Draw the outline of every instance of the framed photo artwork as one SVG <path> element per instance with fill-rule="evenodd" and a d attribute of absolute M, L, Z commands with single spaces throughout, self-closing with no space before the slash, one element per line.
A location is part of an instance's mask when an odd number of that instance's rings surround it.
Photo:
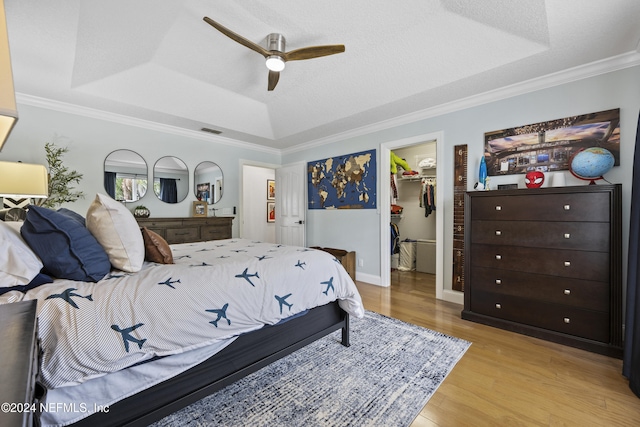
<path fill-rule="evenodd" d="M 193 216 L 196 217 L 207 217 L 207 207 L 208 205 L 206 201 L 194 201 L 193 204 Z"/>
<path fill-rule="evenodd" d="M 275 202 L 267 202 L 267 223 L 271 223 L 275 222 Z"/>
<path fill-rule="evenodd" d="M 196 185 L 197 197 L 198 201 L 204 201 L 209 202 L 210 197 L 210 183 L 200 183 Z"/>
<path fill-rule="evenodd" d="M 267 182 L 267 200 L 275 200 L 275 180 L 268 179 Z"/>

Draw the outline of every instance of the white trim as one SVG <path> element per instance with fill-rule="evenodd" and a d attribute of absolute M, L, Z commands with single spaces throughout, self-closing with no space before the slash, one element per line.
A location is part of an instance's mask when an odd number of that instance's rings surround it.
<path fill-rule="evenodd" d="M 191 130 L 161 123 L 132 117 L 119 114 L 53 100 L 20 93 L 16 93 L 17 103 L 87 117 L 122 124 L 175 135 L 208 141 L 212 141 L 223 144 L 236 147 L 273 154 L 280 154 L 281 150 L 239 140 L 195 130 Z"/>
<path fill-rule="evenodd" d="M 378 163 L 380 167 L 379 175 L 381 188 L 379 192 L 380 196 L 379 202 L 380 216 L 381 249 L 380 258 L 380 286 L 390 287 L 390 257 L 389 250 L 391 242 L 389 229 L 390 219 L 390 212 L 388 208 L 390 200 L 390 173 L 382 173 L 390 170 L 390 150 L 436 140 L 436 156 L 437 160 L 441 166 L 436 168 L 436 181 L 443 183 L 446 179 L 444 175 L 447 168 L 441 163 L 445 159 L 444 150 L 445 144 L 443 131 L 427 133 L 381 144 L 379 152 L 380 157 Z M 444 289 L 444 217 L 446 213 L 444 206 L 444 191 L 436 191 L 436 281 L 435 286 L 437 299 L 458 303 L 463 300 L 463 293 Z"/>
<path fill-rule="evenodd" d="M 380 286 L 381 284 L 381 280 L 380 276 L 371 275 L 366 273 L 356 272 L 356 280 L 358 281 L 367 283 Z"/>
<path fill-rule="evenodd" d="M 637 52 L 630 52 L 561 71 L 544 76 L 506 86 L 490 91 L 457 100 L 407 114 L 326 137 L 310 141 L 281 150 L 283 155 L 305 150 L 331 143 L 341 141 L 411 123 L 469 108 L 560 85 L 640 65 L 640 43 Z"/>
<path fill-rule="evenodd" d="M 336 134 L 302 143 L 288 148 L 278 149 L 212 134 L 206 134 L 201 131 L 191 130 L 80 106 L 21 93 L 16 93 L 16 101 L 23 104 L 139 127 L 209 141 L 213 141 L 232 146 L 270 153 L 285 155 L 376 132 L 457 111 L 532 92 L 635 66 L 640 65 L 640 40 L 638 47 L 633 51 L 525 81 L 429 108 Z"/>

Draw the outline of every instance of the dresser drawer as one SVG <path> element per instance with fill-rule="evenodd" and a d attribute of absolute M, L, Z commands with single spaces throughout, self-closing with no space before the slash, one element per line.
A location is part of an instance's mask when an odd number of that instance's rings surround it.
<path fill-rule="evenodd" d="M 609 287 L 608 282 L 599 282 L 588 280 L 565 278 L 540 274 L 518 272 L 514 271 L 479 267 L 472 267 L 471 276 L 473 281 L 472 298 L 476 292 L 506 295 L 582 308 L 589 310 L 608 312 L 610 305 Z"/>
<path fill-rule="evenodd" d="M 164 229 L 169 228 L 179 228 L 183 226 L 182 220 L 178 219 L 171 220 L 167 220 L 160 218 L 158 219 L 137 219 L 138 223 L 142 226 L 149 228 L 147 229 L 162 228 Z"/>
<path fill-rule="evenodd" d="M 479 292 L 474 295 L 471 311 L 493 317 L 589 339 L 606 343 L 610 341 L 609 320 L 609 314 L 605 312 L 591 311 L 568 306 L 547 303 L 506 295 Z"/>
<path fill-rule="evenodd" d="M 566 277 L 606 282 L 610 281 L 609 266 L 609 253 L 603 252 L 578 251 L 551 249 L 543 249 L 524 247 L 494 245 L 472 244 L 470 249 L 472 254 L 471 263 L 473 267 L 483 267 Z"/>
<path fill-rule="evenodd" d="M 165 238 L 169 244 L 173 244 L 200 241 L 199 231 L 199 227 L 183 227 L 181 228 L 167 228 Z"/>
<path fill-rule="evenodd" d="M 227 239 L 232 238 L 228 231 L 228 227 L 224 226 L 214 225 L 205 225 L 201 227 L 201 238 L 203 241 L 212 240 L 216 240 Z"/>
<path fill-rule="evenodd" d="M 610 224 L 603 222 L 547 222 L 525 221 L 501 221 L 473 220 L 471 224 L 471 242 L 475 243 L 563 249 L 589 250 L 599 252 L 608 252 L 610 247 Z"/>
<path fill-rule="evenodd" d="M 575 193 L 553 194 L 537 194 L 533 197 L 526 194 L 502 196 L 498 194 L 495 196 L 479 197 L 473 201 L 471 212 L 472 220 L 500 220 L 563 221 L 585 221 L 608 222 L 610 217 L 610 201 L 608 192 L 601 193 Z"/>

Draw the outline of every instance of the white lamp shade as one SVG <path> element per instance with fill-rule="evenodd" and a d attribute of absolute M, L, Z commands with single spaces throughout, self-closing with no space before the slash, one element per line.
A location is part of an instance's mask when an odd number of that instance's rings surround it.
<path fill-rule="evenodd" d="M 48 174 L 47 170 L 43 165 L 0 161 L 0 197 L 10 197 L 15 199 L 26 198 L 44 198 L 48 197 Z"/>
<path fill-rule="evenodd" d="M 0 151 L 18 118 L 13 81 L 8 38 L 4 5 L 4 0 L 0 0 Z"/>

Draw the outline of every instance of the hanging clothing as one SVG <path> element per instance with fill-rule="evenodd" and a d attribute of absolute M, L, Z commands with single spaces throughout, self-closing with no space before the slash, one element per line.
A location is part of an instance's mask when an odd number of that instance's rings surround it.
<path fill-rule="evenodd" d="M 394 173 L 391 173 L 390 179 L 391 187 L 391 204 L 395 204 L 397 203 L 398 193 L 397 187 L 396 176 Z"/>
<path fill-rule="evenodd" d="M 435 202 L 435 187 L 434 182 L 436 181 L 432 178 L 426 178 L 422 180 L 419 199 L 420 203 L 420 207 L 425 208 L 425 217 L 428 217 L 436 209 Z"/>
<path fill-rule="evenodd" d="M 398 253 L 399 253 L 399 245 L 400 241 L 399 230 L 398 225 L 392 222 L 390 225 L 391 229 L 391 253 L 392 255 Z"/>

